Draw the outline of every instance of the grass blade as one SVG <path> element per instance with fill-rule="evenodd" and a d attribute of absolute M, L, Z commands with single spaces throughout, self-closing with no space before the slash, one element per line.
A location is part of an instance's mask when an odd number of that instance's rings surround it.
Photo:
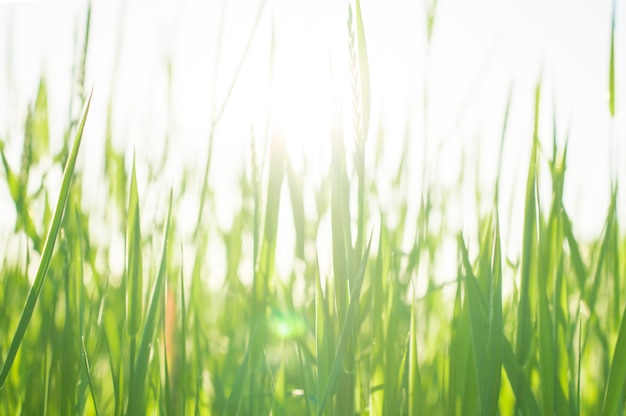
<path fill-rule="evenodd" d="M 363 260 L 355 280 L 355 284 L 351 291 L 350 301 L 346 316 L 342 326 L 329 376 L 329 380 L 319 405 L 318 410 L 318 415 L 322 414 L 334 388 L 342 368 L 342 364 L 344 357 L 344 352 L 354 329 L 354 325 L 359 305 L 359 297 L 361 290 L 371 244 L 371 237 L 364 254 Z"/>
<path fill-rule="evenodd" d="M 496 414 L 498 410 L 498 404 L 500 391 L 502 367 L 502 349 L 503 327 L 502 300 L 502 265 L 499 220 L 498 216 L 496 212 L 491 271 L 489 290 L 489 300 L 487 322 L 487 356 L 488 356 L 485 386 L 483 393 L 483 397 L 481 401 L 483 415 L 489 415 Z"/>
<path fill-rule="evenodd" d="M 516 400 L 516 405 L 522 410 L 522 414 L 529 415 L 540 415 L 541 413 L 539 406 L 533 394 L 528 380 L 522 370 L 516 365 L 516 358 L 512 346 L 506 338 L 503 338 L 503 365 L 514 392 Z"/>
<path fill-rule="evenodd" d="M 135 383 L 130 385 L 129 401 L 128 408 L 130 414 L 141 414 L 145 397 L 145 387 L 147 380 L 148 365 L 152 343 L 157 326 L 157 320 L 161 315 L 161 311 L 164 306 L 164 290 L 166 281 L 167 253 L 170 226 L 171 222 L 172 200 L 173 191 L 170 191 L 169 206 L 163 240 L 163 246 L 160 265 L 143 329 L 141 340 L 134 365 Z"/>
<path fill-rule="evenodd" d="M 82 355 L 84 360 L 85 370 L 86 371 L 89 388 L 92 399 L 93 404 L 95 413 L 96 416 L 100 416 L 99 415 L 98 407 L 94 390 L 89 363 L 84 340 L 84 337 L 81 337 L 82 349 Z"/>
<path fill-rule="evenodd" d="M 622 316 L 621 323 L 616 344 L 615 345 L 608 381 L 605 392 L 602 408 L 602 415 L 606 416 L 617 414 L 618 407 L 622 399 L 624 381 L 626 377 L 626 355 L 622 352 L 626 351 L 626 307 Z"/>
<path fill-rule="evenodd" d="M 369 62 L 361 9 L 360 0 L 356 0 L 356 21 L 357 31 L 358 51 L 359 73 L 361 93 L 362 121 L 363 136 L 362 139 L 363 143 L 367 140 L 370 117 L 370 87 Z"/>
<path fill-rule="evenodd" d="M 540 91 L 540 84 L 536 87 L 535 102 L 535 112 L 534 133 L 526 187 L 522 256 L 521 283 L 517 324 L 516 343 L 516 359 L 519 366 L 524 366 L 530 356 L 531 343 L 533 338 L 532 329 L 531 291 L 531 274 L 533 257 L 533 249 L 536 236 L 536 187 L 538 143 L 538 126 Z"/>
<path fill-rule="evenodd" d="M 616 0 L 613 0 L 612 14 L 611 31 L 610 52 L 609 75 L 609 108 L 611 117 L 615 117 L 615 44 L 614 40 L 615 36 L 616 6 Z"/>
<path fill-rule="evenodd" d="M 61 187 L 57 203 L 47 236 L 44 243 L 41 259 L 37 271 L 34 283 L 30 290 L 15 333 L 10 346 L 0 374 L 0 388 L 4 385 L 8 374 L 13 364 L 15 357 L 20 346 L 36 305 L 39 295 L 44 284 L 57 237 L 66 207 L 76 161 L 93 92 L 93 90 L 87 101 L 80 123 L 76 132 L 73 145 L 64 170 Z"/>
<path fill-rule="evenodd" d="M 143 295 L 142 288 L 143 277 L 142 264 L 142 248 L 140 224 L 139 203 L 136 175 L 136 165 L 134 157 L 131 177 L 129 205 L 128 210 L 126 242 L 126 301 L 127 327 L 128 335 L 132 338 L 137 334 L 140 328 L 143 308 L 142 295 Z"/>

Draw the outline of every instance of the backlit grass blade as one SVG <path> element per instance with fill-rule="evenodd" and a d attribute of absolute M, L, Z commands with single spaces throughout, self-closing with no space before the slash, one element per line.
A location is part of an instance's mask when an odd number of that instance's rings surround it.
<path fill-rule="evenodd" d="M 164 307 L 165 290 L 167 267 L 167 251 L 172 212 L 172 199 L 173 191 L 170 191 L 168 212 L 163 239 L 163 245 L 159 269 L 142 332 L 141 339 L 134 366 L 135 383 L 130 385 L 130 389 L 128 407 L 130 414 L 141 414 L 145 400 L 145 387 L 147 383 L 148 368 L 150 353 L 155 332 L 158 325 L 158 320 Z"/>
<path fill-rule="evenodd" d="M 19 179 L 17 174 L 13 170 L 10 166 L 5 154 L 4 147 L 5 146 L 4 141 L 0 141 L 0 154 L 2 161 L 5 173 L 5 177 L 7 185 L 9 189 L 10 194 L 17 207 L 17 201 L 19 200 L 21 192 L 25 192 L 21 188 Z"/>
<path fill-rule="evenodd" d="M 432 36 L 435 19 L 437 7 L 437 4 L 438 0 L 430 0 L 427 12 L 427 39 L 429 43 L 430 43 Z"/>
<path fill-rule="evenodd" d="M 467 360 L 462 361 L 460 358 L 462 351 L 467 349 L 460 345 L 464 340 L 461 338 L 462 328 L 461 324 L 462 312 L 461 308 L 462 304 L 462 296 L 461 272 L 459 269 L 458 274 L 457 285 L 451 323 L 451 331 L 450 342 L 448 350 L 448 391 L 446 413 L 452 415 L 456 415 L 457 404 L 460 400 L 462 387 L 464 382 L 460 376 L 462 363 Z"/>
<path fill-rule="evenodd" d="M 407 401 L 405 396 L 410 389 L 404 382 L 406 378 L 406 370 L 411 364 L 407 365 L 409 358 L 411 346 L 410 347 L 411 341 L 410 339 L 411 335 L 409 331 L 403 350 L 395 376 L 395 380 L 391 377 L 389 377 L 389 384 L 395 384 L 395 386 L 402 386 L 402 393 L 396 395 L 397 399 L 395 400 L 388 400 L 386 404 L 386 410 L 381 414 L 406 414 Z M 412 410 L 416 412 L 420 409 L 416 406 Z M 414 398 L 419 401 L 421 397 Z"/>
<path fill-rule="evenodd" d="M 336 351 L 331 368 L 329 376 L 329 381 L 326 387 L 324 394 L 321 399 L 318 409 L 318 415 L 323 414 L 324 409 L 333 391 L 341 370 L 343 370 L 343 363 L 346 346 L 351 338 L 359 305 L 359 299 L 368 258 L 371 245 L 371 237 L 364 254 L 363 259 L 350 294 L 350 303 L 343 322 L 337 345 Z"/>
<path fill-rule="evenodd" d="M 126 235 L 126 301 L 127 329 L 128 335 L 132 338 L 137 334 L 141 325 L 141 321 L 143 308 L 143 281 L 142 258 L 142 246 L 140 224 L 139 201 L 136 174 L 136 167 L 135 158 L 133 158 L 133 163 L 130 187 Z"/>
<path fill-rule="evenodd" d="M 350 183 L 346 168 L 345 152 L 343 138 L 337 120 L 334 121 L 331 137 L 332 142 L 331 169 L 332 182 L 331 191 L 331 219 L 335 300 L 338 322 L 341 323 L 345 322 L 352 299 L 351 290 L 354 286 L 357 275 L 353 274 L 356 268 L 355 259 L 361 255 L 360 250 L 355 250 L 352 244 L 350 201 Z M 352 334 L 346 334 L 344 343 L 340 354 L 346 358 L 341 360 L 342 371 L 333 376 L 331 367 L 330 383 L 334 385 L 337 380 L 335 407 L 335 413 L 344 414 L 352 414 L 354 410 L 354 397 L 355 381 L 354 339 Z"/>
<path fill-rule="evenodd" d="M 27 204 L 27 199 L 26 192 L 27 186 L 24 182 L 27 178 L 22 174 L 14 172 L 11 168 L 6 157 L 4 150 L 4 142 L 0 141 L 0 157 L 2 161 L 10 194 L 14 202 L 16 210 L 18 216 L 15 229 L 20 231 L 22 228 L 33 242 L 35 250 L 39 252 L 41 249 L 41 238 L 37 231 L 29 208 Z"/>
<path fill-rule="evenodd" d="M 469 304 L 466 293 L 464 302 L 461 298 L 462 290 L 464 286 L 464 275 L 461 265 L 457 271 L 457 290 L 453 320 L 453 330 L 450 348 L 449 373 L 449 392 L 448 415 L 475 413 L 478 409 L 476 400 L 479 395 L 476 379 L 476 369 L 472 359 L 473 349 Z M 466 256 L 461 251 L 460 264 Z M 462 244 L 458 248 L 462 251 Z"/>
<path fill-rule="evenodd" d="M 572 225 L 571 221 L 565 209 L 562 209 L 561 214 L 563 218 L 563 229 L 570 251 L 571 255 L 570 259 L 573 264 L 573 268 L 575 273 L 580 292 L 584 299 L 585 289 L 588 273 L 582 258 L 581 251 L 578 243 L 573 234 Z"/>
<path fill-rule="evenodd" d="M 80 347 L 79 316 L 78 305 L 79 287 L 82 283 L 82 273 L 83 255 L 80 246 L 80 230 L 76 215 L 77 209 L 77 201 L 74 188 L 70 193 L 66 207 L 68 214 L 62 223 L 62 231 L 65 238 L 60 239 L 58 249 L 58 257 L 63 259 L 65 276 L 63 280 L 65 313 L 64 317 L 62 342 L 60 350 L 60 368 L 59 375 L 61 388 L 57 396 L 60 403 L 60 413 L 65 414 L 81 409 L 84 404 L 79 402 L 77 407 L 75 400 L 76 392 L 74 386 L 79 383 L 78 375 L 80 359 Z M 49 299 L 44 298 L 42 303 Z"/>
<path fill-rule="evenodd" d="M 358 51 L 359 73 L 361 93 L 361 100 L 363 123 L 363 135 L 362 139 L 364 143 L 367 139 L 369 127 L 370 115 L 370 86 L 369 65 L 369 61 L 361 8 L 360 0 L 356 0 L 356 22 L 358 46 Z"/>
<path fill-rule="evenodd" d="M 516 406 L 522 410 L 522 414 L 527 415 L 540 415 L 541 413 L 539 406 L 533 394 L 530 384 L 523 371 L 517 366 L 516 359 L 513 349 L 506 336 L 503 340 L 503 365 L 506 371 L 507 377 L 510 383 L 516 398 Z"/>
<path fill-rule="evenodd" d="M 249 364 L 251 349 L 257 342 L 255 338 L 259 330 L 252 332 L 248 347 L 243 358 L 237 370 L 232 390 L 226 402 L 226 410 L 225 414 L 234 415 L 238 415 L 242 402 L 245 382 L 248 377 L 250 364 Z"/>
<path fill-rule="evenodd" d="M 571 392 L 568 390 L 573 390 L 573 377 L 569 377 L 573 360 L 569 360 L 572 341 L 568 340 L 571 320 L 569 315 L 568 290 L 576 286 L 575 281 L 569 281 L 568 276 L 565 272 L 565 262 L 564 247 L 566 243 L 566 239 L 563 222 L 563 192 L 566 168 L 567 153 L 569 137 L 567 135 L 564 147 L 560 150 L 557 144 L 556 121 L 556 116 L 554 112 L 553 121 L 553 149 L 550 169 L 553 183 L 552 204 L 546 229 L 541 239 L 542 248 L 541 253 L 543 270 L 538 270 L 540 286 L 546 288 L 540 291 L 545 293 L 549 325 L 540 325 L 540 331 L 548 329 L 552 335 L 552 345 L 553 355 L 550 360 L 554 379 L 552 403 L 556 414 L 561 414 L 569 412 L 573 414 L 573 405 L 569 407 Z M 545 317 L 545 313 L 540 311 L 540 316 Z"/>
<path fill-rule="evenodd" d="M 181 260 L 180 283 L 181 315 L 181 336 L 179 340 L 179 346 L 181 353 L 180 378 L 182 397 L 182 403 L 181 416 L 185 416 L 186 408 L 187 391 L 186 384 L 187 353 L 186 343 L 187 341 L 187 323 L 186 304 L 184 284 L 184 262 Z M 181 242 L 181 259 L 184 259 L 182 246 Z"/>
<path fill-rule="evenodd" d="M 285 138 L 283 132 L 277 132 L 272 139 L 270 148 L 269 173 L 263 239 L 258 267 L 254 274 L 251 304 L 251 313 L 248 324 L 251 345 L 250 358 L 251 373 L 260 377 L 250 377 L 249 383 L 250 408 L 253 408 L 257 389 L 261 387 L 265 378 L 265 373 L 260 364 L 260 359 L 266 339 L 267 313 L 268 303 L 272 296 L 272 282 L 274 278 L 275 257 L 278 231 L 278 223 L 281 191 L 284 178 L 286 161 Z M 256 336 L 251 335 L 256 332 Z"/>
<path fill-rule="evenodd" d="M 42 156 L 47 155 L 49 151 L 49 115 L 48 108 L 47 89 L 45 79 L 42 77 L 40 81 L 34 108 L 30 122 L 30 131 L 31 137 L 30 150 L 33 165 L 40 161 Z"/>
<path fill-rule="evenodd" d="M 296 351 L 300 370 L 302 390 L 303 390 L 304 396 L 306 415 L 308 416 L 313 415 L 313 412 L 311 404 L 311 397 L 309 386 L 307 379 L 307 374 L 311 374 L 312 367 L 305 367 L 305 363 L 303 355 L 303 350 L 302 346 L 299 342 L 296 346 Z M 308 362 L 312 363 L 314 359 L 309 359 Z"/>
<path fill-rule="evenodd" d="M 611 117 L 615 117 L 615 33 L 616 11 L 616 0 L 613 0 L 611 30 L 610 52 L 609 73 L 609 108 Z"/>
<path fill-rule="evenodd" d="M 89 387 L 90 394 L 92 399 L 95 415 L 98 416 L 99 414 L 97 402 L 90 370 L 89 362 L 84 341 L 84 337 L 81 337 L 82 349 L 82 353 L 85 369 L 87 376 Z"/>
<path fill-rule="evenodd" d="M 350 230 L 350 216 L 348 200 L 350 190 L 345 165 L 345 150 L 341 133 L 339 120 L 335 119 L 335 125 L 332 132 L 331 143 L 331 203 L 332 254 L 334 278 L 334 287 L 336 294 L 336 303 L 339 319 L 343 320 L 345 316 L 349 299 L 348 279 L 350 274 L 352 244 Z"/>
<path fill-rule="evenodd" d="M 500 388 L 502 365 L 502 336 L 503 327 L 501 289 L 501 261 L 499 228 L 496 221 L 492 246 L 489 255 L 492 259 L 488 276 L 488 295 L 487 299 L 471 269 L 468 257 L 468 252 L 462 237 L 459 237 L 459 244 L 461 248 L 466 270 L 465 279 L 466 296 L 469 308 L 471 332 L 480 402 L 481 414 L 488 415 L 497 413 Z"/>
<path fill-rule="evenodd" d="M 371 319 L 371 341 L 372 349 L 370 366 L 370 397 L 369 401 L 370 411 L 373 414 L 382 414 L 385 397 L 385 389 L 378 386 L 385 386 L 385 362 L 384 358 L 385 354 L 387 337 L 385 335 L 385 317 L 389 315 L 386 307 L 387 295 L 387 281 L 386 277 L 389 276 L 390 264 L 390 251 L 388 234 L 386 229 L 383 225 L 384 219 L 381 212 L 380 219 L 380 230 L 378 246 L 378 252 L 376 262 L 375 269 L 371 274 L 371 317 L 380 317 L 383 319 Z"/>
<path fill-rule="evenodd" d="M 555 390 L 555 351 L 553 341 L 553 326 L 546 291 L 545 282 L 540 282 L 540 288 L 536 294 L 538 298 L 538 317 L 539 361 L 540 372 L 542 379 L 541 387 L 542 395 L 543 413 L 549 415 L 554 414 L 555 400 L 556 395 Z M 545 277 L 541 277 L 544 273 L 538 273 L 539 280 L 545 280 Z"/>
<path fill-rule="evenodd" d="M 162 342 L 163 346 L 162 350 L 154 354 L 162 354 L 163 358 L 163 380 L 160 381 L 160 389 L 158 394 L 163 399 L 159 400 L 162 411 L 168 415 L 173 413 L 172 402 L 173 391 L 172 388 L 172 378 L 174 377 L 175 365 L 173 358 L 173 353 L 176 347 L 171 335 L 167 333 L 174 330 L 169 328 L 175 327 L 176 306 L 173 294 L 166 288 L 165 293 L 165 305 L 161 312 L 162 315 L 161 320 Z M 161 366 L 158 362 L 155 367 L 160 368 Z"/>
<path fill-rule="evenodd" d="M 15 333 L 13 337 L 6 357 L 0 373 L 0 388 L 4 385 L 8 374 L 13 364 L 15 357 L 20 346 L 29 323 L 45 280 L 64 213 L 70 189 L 73 174 L 92 95 L 93 90 L 88 99 L 79 125 L 77 129 L 72 147 L 64 171 L 59 195 L 51 224 L 44 243 L 41 258 L 33 285 L 30 290 Z"/>
<path fill-rule="evenodd" d="M 317 384 L 317 393 L 318 397 L 322 396 L 328 383 L 331 359 L 331 340 L 329 338 L 329 333 L 331 329 L 327 301 L 324 297 L 320 279 L 318 262 L 316 262 L 315 281 L 315 330 L 316 352 Z"/>
<path fill-rule="evenodd" d="M 609 240 L 607 270 L 612 279 L 613 286 L 611 300 L 613 301 L 611 305 L 611 323 L 608 328 L 612 329 L 616 329 L 620 322 L 621 306 L 621 298 L 620 300 L 622 274 L 620 271 L 620 261 L 619 256 L 620 252 L 619 233 L 620 233 L 617 215 L 617 208 L 611 210 L 611 230 Z M 618 193 L 617 186 L 614 186 L 611 197 L 612 199 L 611 205 L 617 207 L 617 201 Z"/>
<path fill-rule="evenodd" d="M 351 300 L 350 291 L 351 285 L 356 277 L 351 271 L 355 268 L 351 232 L 350 197 L 350 184 L 346 170 L 345 152 L 339 110 L 334 115 L 331 133 L 331 165 L 330 169 L 331 183 L 331 204 L 332 260 L 334 280 L 335 303 L 327 297 L 328 303 L 335 306 L 337 312 L 336 316 L 340 324 L 345 322 Z M 354 412 L 354 341 L 352 335 L 346 335 L 346 339 L 341 352 L 337 351 L 336 354 L 345 355 L 346 359 L 341 361 L 341 366 L 347 370 L 333 374 L 331 369 L 329 380 L 334 390 L 336 381 L 337 391 L 335 406 L 335 412 L 339 413 L 350 414 Z M 328 399 L 331 392 L 327 385 L 323 403 Z M 323 409 L 323 404 L 318 410 Z"/>
<path fill-rule="evenodd" d="M 290 160 L 287 160 L 287 176 L 291 203 L 296 237 L 295 256 L 303 260 L 304 260 L 305 231 L 306 220 L 304 212 L 304 206 L 302 182 L 302 178 L 297 175 Z"/>
<path fill-rule="evenodd" d="M 463 238 L 459 235 L 459 243 L 462 249 L 463 261 L 465 265 L 465 289 L 467 302 L 469 310 L 470 324 L 474 365 L 476 372 L 476 382 L 478 387 L 479 401 L 482 413 L 484 407 L 483 402 L 486 395 L 486 386 L 488 358 L 485 340 L 487 339 L 487 333 L 485 324 L 487 315 L 486 306 L 487 302 L 481 290 L 478 282 L 472 270 Z"/>
<path fill-rule="evenodd" d="M 272 408 L 271 415 L 276 416 L 287 416 L 285 401 L 285 383 L 286 351 L 284 351 L 280 366 L 275 378 L 274 383 L 274 389 L 272 403 Z"/>
<path fill-rule="evenodd" d="M 505 111 L 502 129 L 500 139 L 499 153 L 498 160 L 496 182 L 496 187 L 494 197 L 496 206 L 498 205 L 500 184 L 502 163 L 504 146 L 505 142 L 508 123 L 513 89 L 511 85 L 508 93 Z"/>
<path fill-rule="evenodd" d="M 265 315 L 265 310 L 267 299 L 270 289 L 270 282 L 274 274 L 274 269 L 280 199 L 281 190 L 285 172 L 286 157 L 284 137 L 282 131 L 273 137 L 270 153 L 268 186 L 265 217 L 263 240 L 258 268 L 253 285 L 254 296 L 253 311 L 255 319 Z"/>
<path fill-rule="evenodd" d="M 115 292 L 111 292 L 103 294 L 103 310 L 101 322 L 103 336 L 106 343 L 108 353 L 109 367 L 111 374 L 115 407 L 114 416 L 121 416 L 123 409 L 125 388 L 126 384 L 124 374 L 126 366 L 123 358 L 124 342 L 126 337 L 124 328 L 124 316 L 119 317 L 116 315 L 118 307 L 124 310 L 123 299 L 119 300 L 121 304 L 116 304 Z"/>
<path fill-rule="evenodd" d="M 489 415 L 498 413 L 498 404 L 500 392 L 502 365 L 503 312 L 502 311 L 502 263 L 499 218 L 496 210 L 494 237 L 491 259 L 492 257 L 491 272 L 489 285 L 487 325 L 487 350 L 488 362 L 487 366 L 485 387 L 481 402 L 483 414 Z"/>
<path fill-rule="evenodd" d="M 423 406 L 422 400 L 423 396 L 421 389 L 421 380 L 418 362 L 417 322 L 417 314 L 414 302 L 411 304 L 410 329 L 409 333 L 408 354 L 408 407 L 409 415 L 418 415 Z M 405 365 L 401 365 L 401 369 L 404 369 Z"/>
<path fill-rule="evenodd" d="M 622 313 L 617 340 L 612 358 L 608 381 L 604 396 L 603 407 L 603 415 L 611 415 L 616 414 L 619 404 L 623 402 L 623 390 L 624 380 L 626 376 L 626 357 L 623 352 L 626 351 L 626 307 Z M 616 241 L 617 227 L 618 227 L 615 210 L 616 202 L 616 188 L 612 193 L 612 200 L 606 225 L 605 236 L 601 249 L 603 253 L 606 252 L 609 258 L 613 257 L 615 261 L 609 263 L 607 268 L 613 267 L 613 272 L 615 280 L 619 279 L 619 270 L 617 241 L 610 243 L 611 235 Z M 614 305 L 614 310 L 619 306 L 619 295 L 616 293 L 613 295 Z M 613 291 L 619 292 L 619 283 L 614 283 Z M 596 294 L 596 289 L 591 292 Z M 600 280 L 598 275 L 596 281 Z M 594 289 L 597 283 L 594 282 Z"/>
<path fill-rule="evenodd" d="M 609 256 L 611 236 L 613 231 L 614 222 L 612 219 L 615 214 L 617 199 L 613 194 L 605 222 L 600 244 L 598 257 L 597 259 L 590 290 L 585 299 L 585 301 L 591 313 L 595 313 L 596 305 L 597 300 L 602 281 L 603 271 L 606 267 L 606 263 Z M 613 193 L 617 190 L 613 189 Z"/>
<path fill-rule="evenodd" d="M 355 264 L 360 263 L 364 243 L 365 225 L 365 147 L 369 128 L 370 110 L 370 88 L 368 56 L 360 4 L 360 0 L 356 0 L 356 38 L 351 5 L 349 7 L 348 25 L 349 35 L 349 48 L 351 72 L 354 132 L 355 130 L 355 164 L 358 176 L 358 212 L 357 239 L 355 245 Z"/>
<path fill-rule="evenodd" d="M 128 182 L 127 173 L 124 167 L 125 153 L 116 151 L 113 146 L 112 107 L 110 101 L 107 107 L 107 114 L 105 132 L 104 174 L 108 181 L 108 190 L 109 198 L 115 202 L 120 214 L 123 216 L 127 214 L 127 184 Z"/>
<path fill-rule="evenodd" d="M 530 356 L 530 350 L 533 337 L 532 329 L 531 284 L 533 253 L 533 248 L 536 235 L 536 186 L 538 143 L 538 129 L 539 107 L 541 87 L 539 83 L 536 88 L 535 99 L 535 115 L 533 140 L 526 187 L 523 237 L 520 294 L 517 320 L 516 345 L 516 359 L 519 366 L 524 366 Z"/>
<path fill-rule="evenodd" d="M 626 377 L 626 356 L 623 351 L 626 351 L 626 307 L 622 316 L 617 340 L 615 346 L 609 374 L 609 377 L 606 388 L 602 408 L 602 415 L 607 416 L 617 414 L 620 403 L 623 405 L 623 391 L 624 381 Z"/>

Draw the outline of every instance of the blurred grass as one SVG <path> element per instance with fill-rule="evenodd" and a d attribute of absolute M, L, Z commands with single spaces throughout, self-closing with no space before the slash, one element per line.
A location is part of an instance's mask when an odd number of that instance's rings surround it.
<path fill-rule="evenodd" d="M 410 191 L 408 138 L 392 183 L 381 185 L 376 181 L 382 163 L 378 153 L 368 164 L 370 108 L 369 66 L 361 2 L 347 6 L 347 38 L 351 80 L 353 141 L 348 140 L 337 113 L 330 136 L 331 165 L 317 186 L 311 187 L 289 157 L 281 130 L 252 140 L 250 171 L 238 178 L 242 204 L 226 229 L 210 226 L 217 201 L 208 180 L 213 140 L 223 140 L 215 130 L 239 74 L 234 74 L 227 94 L 212 117 L 208 151 L 202 172 L 198 214 L 191 237 L 179 233 L 181 199 L 192 190 L 176 184 L 149 220 L 137 176 L 147 176 L 148 187 L 163 189 L 167 179 L 160 176 L 165 159 L 148 173 L 138 170 L 134 154 L 130 173 L 126 168 L 127 154 L 113 147 L 113 103 L 109 102 L 103 152 L 81 155 L 88 162 L 103 156 L 106 202 L 102 212 L 87 212 L 81 204 L 83 192 L 101 192 L 87 187 L 76 164 L 91 97 L 84 96 L 85 65 L 89 43 L 90 9 L 76 69 L 74 98 L 85 107 L 78 118 L 71 107 L 65 145 L 49 166 L 40 161 L 50 153 L 48 81 L 42 78 L 24 124 L 20 167 L 11 166 L 3 150 L 8 139 L 0 141 L 3 181 L 17 212 L 14 232 L 7 241 L 19 243 L 20 256 L 2 258 L 0 278 L 0 414 L 273 414 L 277 415 L 418 414 L 624 414 L 626 315 L 623 276 L 626 241 L 619 227 L 618 181 L 614 182 L 602 234 L 589 241 L 580 241 L 563 202 L 568 146 L 559 147 L 555 121 L 553 137 L 540 137 L 541 81 L 537 83 L 524 204 L 523 231 L 519 260 L 505 256 L 501 231 L 501 168 L 512 92 L 507 97 L 492 203 L 482 208 L 488 189 L 476 189 L 477 238 L 443 224 L 451 194 L 461 193 L 471 180 L 462 177 L 452 188 L 439 188 L 426 180 L 419 196 Z M 111 248 L 94 237 L 93 223 L 105 223 L 125 241 L 125 262 L 121 274 L 110 264 Z M 64 168 L 55 207 L 46 187 L 29 192 L 30 175 L 45 175 L 40 168 Z M 205 276 L 212 271 L 209 254 L 217 240 L 223 249 L 225 268 L 221 289 L 209 289 Z M 611 28 L 608 114 L 615 118 L 615 4 Z M 291 217 L 295 242 L 293 252 L 278 251 L 282 216 Z M 456 265 L 457 279 L 445 283 L 436 279 L 438 259 Z M 388 210 L 377 210 L 373 202 L 381 198 L 381 186 L 389 187 L 399 201 Z M 437 1 L 428 4 L 426 41 L 431 42 Z M 278 275 L 277 257 L 295 259 L 289 276 Z M 551 200 L 540 199 L 539 179 L 552 183 Z M 318 253 L 332 252 L 331 269 L 321 269 Z M 455 241 L 456 257 L 445 254 L 445 240 Z M 384 151 L 385 131 L 377 136 L 377 151 Z M 268 147 L 263 164 L 255 149 Z M 330 222 L 330 235 L 321 232 L 323 220 Z M 412 199 L 420 201 L 416 214 L 409 208 Z"/>

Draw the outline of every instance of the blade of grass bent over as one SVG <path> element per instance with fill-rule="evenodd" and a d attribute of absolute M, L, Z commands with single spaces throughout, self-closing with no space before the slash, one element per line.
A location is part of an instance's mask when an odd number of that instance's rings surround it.
<path fill-rule="evenodd" d="M 70 189 L 71 182 L 86 120 L 93 92 L 93 90 L 89 97 L 74 139 L 74 142 L 65 167 L 58 199 L 56 207 L 49 230 L 44 245 L 40 262 L 38 268 L 34 283 L 30 290 L 15 333 L 10 345 L 8 353 L 0 373 L 0 388 L 4 385 L 28 326 L 40 293 L 44 283 L 64 213 Z"/>

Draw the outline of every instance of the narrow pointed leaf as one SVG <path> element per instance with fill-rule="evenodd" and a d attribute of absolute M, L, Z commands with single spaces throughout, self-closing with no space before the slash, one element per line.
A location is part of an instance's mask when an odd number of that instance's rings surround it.
<path fill-rule="evenodd" d="M 30 290 L 15 333 L 13 337 L 6 357 L 0 373 L 0 388 L 4 385 L 8 374 L 13 364 L 16 355 L 28 326 L 41 291 L 46 279 L 48 269 L 52 256 L 57 237 L 64 214 L 66 206 L 78 153 L 89 108 L 93 91 L 88 99 L 79 125 L 75 134 L 73 145 L 66 163 L 62 179 L 61 188 L 52 220 L 43 247 L 41 258 L 33 285 Z"/>

